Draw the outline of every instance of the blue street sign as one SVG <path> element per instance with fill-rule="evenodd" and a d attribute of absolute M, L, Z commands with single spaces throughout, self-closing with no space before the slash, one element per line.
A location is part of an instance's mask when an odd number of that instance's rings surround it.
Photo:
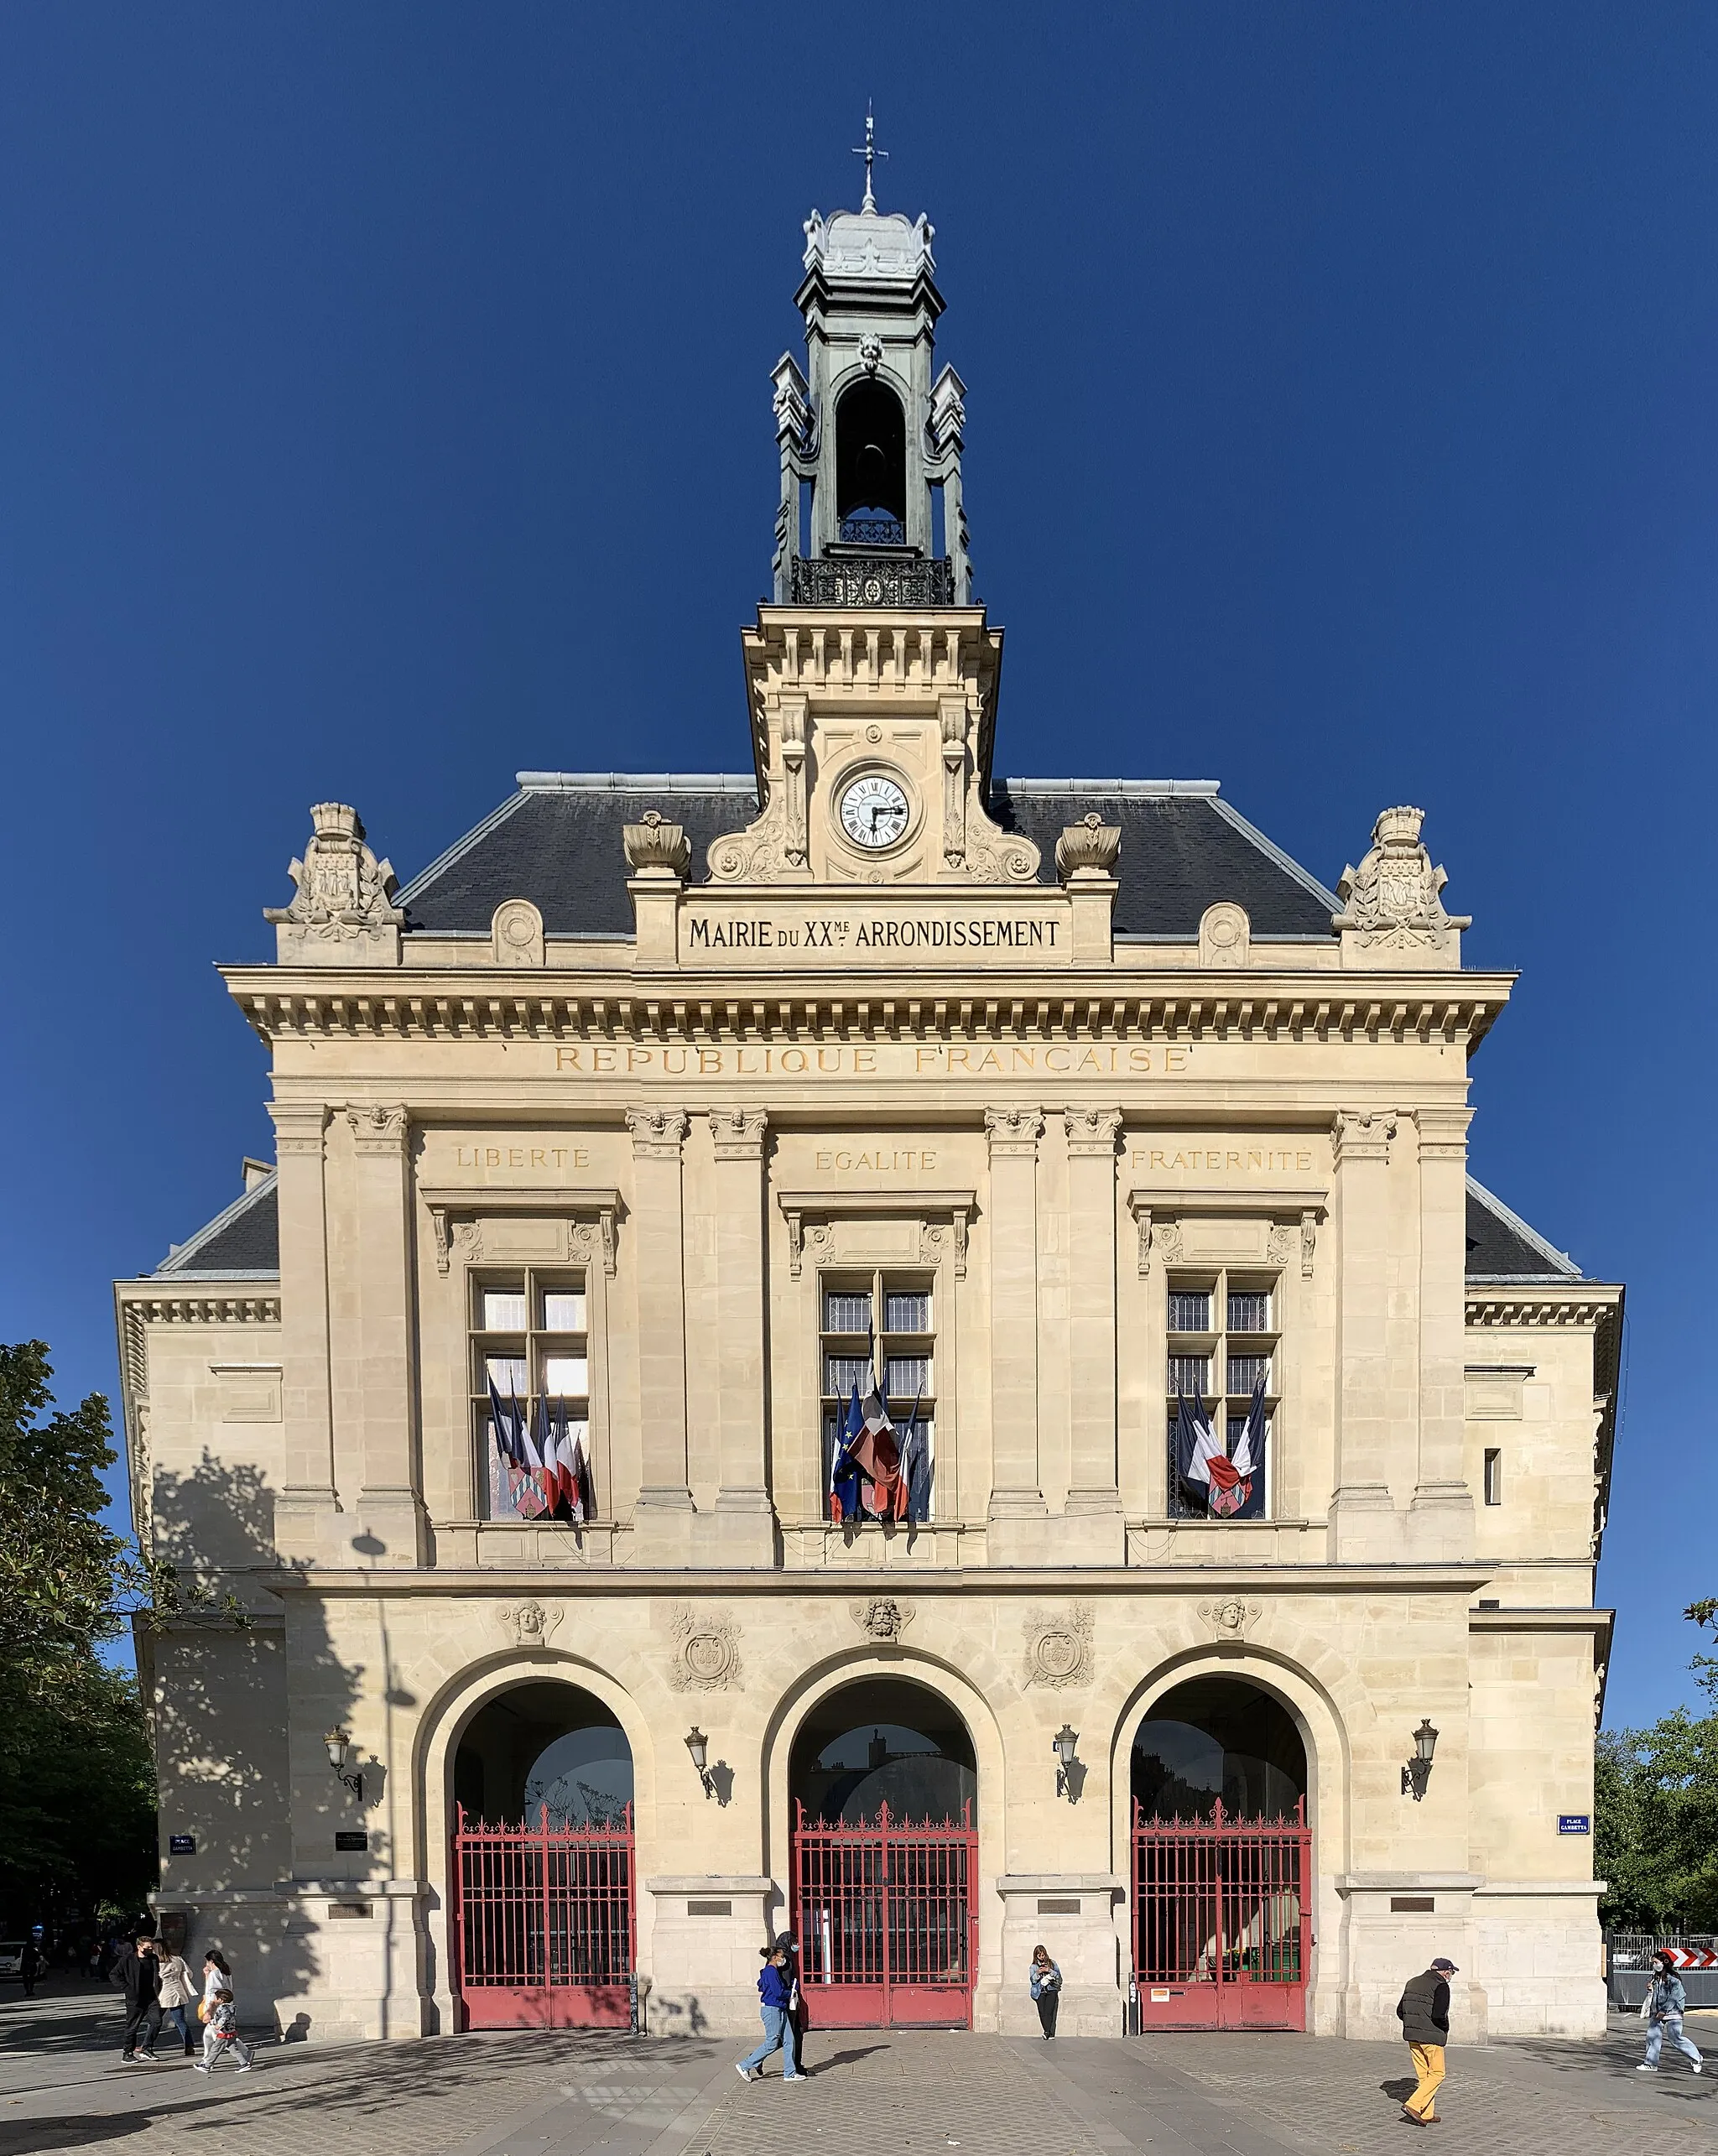
<path fill-rule="evenodd" d="M 1558 1818 L 1558 1831 L 1560 1835 L 1587 1835 L 1590 1833 L 1590 1815 L 1559 1815 Z"/>
<path fill-rule="evenodd" d="M 176 1834 L 169 1836 L 169 1855 L 194 1855 L 195 1851 L 195 1838 L 190 1835 Z"/>

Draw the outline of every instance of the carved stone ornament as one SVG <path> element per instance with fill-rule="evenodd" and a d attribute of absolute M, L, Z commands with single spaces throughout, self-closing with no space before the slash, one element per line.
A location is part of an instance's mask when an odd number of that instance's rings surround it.
<path fill-rule="evenodd" d="M 277 926 L 278 956 L 282 961 L 326 965 L 398 963 L 398 931 L 406 917 L 392 902 L 398 883 L 389 862 L 376 861 L 355 808 L 339 803 L 320 803 L 311 807 L 313 830 L 303 857 L 291 862 L 289 872 L 297 889 L 285 909 L 265 908 L 263 919 Z"/>
<path fill-rule="evenodd" d="M 1250 949 L 1250 919 L 1244 908 L 1234 902 L 1220 902 L 1207 909 L 1200 923 L 1200 963 L 1202 967 L 1212 969 L 1240 968 L 1247 964 Z"/>
<path fill-rule="evenodd" d="M 1077 878 L 1085 880 L 1113 875 L 1121 847 L 1122 835 L 1121 827 L 1106 825 L 1098 814 L 1091 811 L 1077 824 L 1064 828 L 1055 849 L 1055 865 L 1063 884 Z"/>
<path fill-rule="evenodd" d="M 914 1604 L 892 1597 L 878 1596 L 866 1601 L 856 1601 L 850 1605 L 851 1614 L 862 1630 L 876 1641 L 898 1641 L 914 1616 Z"/>
<path fill-rule="evenodd" d="M 1036 1108 L 1018 1110 L 991 1108 L 985 1111 L 985 1123 L 992 1159 L 1010 1157 L 1035 1159 L 1044 1126 L 1044 1114 Z"/>
<path fill-rule="evenodd" d="M 359 1152 L 398 1154 L 406 1143 L 409 1117 L 405 1107 L 373 1104 L 347 1108 L 346 1117 L 352 1133 L 355 1148 Z"/>
<path fill-rule="evenodd" d="M 657 810 L 647 810 L 641 823 L 623 825 L 623 844 L 627 865 L 634 875 L 684 879 L 690 866 L 691 848 L 683 826 L 666 822 Z"/>
<path fill-rule="evenodd" d="M 501 1622 L 516 1647 L 524 1650 L 544 1647 L 565 1614 L 560 1606 L 546 1606 L 534 1599 L 528 1599 L 514 1605 L 502 1607 L 498 1612 Z"/>
<path fill-rule="evenodd" d="M 670 1683 L 676 1690 L 719 1691 L 737 1688 L 742 1672 L 738 1648 L 739 1630 L 725 1614 L 714 1616 L 696 1611 L 689 1604 L 678 1605 L 671 1623 L 674 1644 L 669 1674 Z"/>
<path fill-rule="evenodd" d="M 1060 1611 L 1029 1611 L 1024 1622 L 1026 1686 L 1036 1685 L 1059 1690 L 1088 1684 L 1092 1675 L 1093 1609 L 1090 1604 L 1075 1603 Z"/>
<path fill-rule="evenodd" d="M 881 367 L 883 357 L 883 346 L 881 338 L 874 332 L 867 332 L 860 340 L 858 352 L 861 366 L 867 375 L 874 376 Z"/>
<path fill-rule="evenodd" d="M 1336 888 L 1341 909 L 1331 918 L 1342 936 L 1344 963 L 1459 965 L 1460 930 L 1471 924 L 1469 918 L 1448 914 L 1439 895 L 1447 880 L 1444 868 L 1434 867 L 1420 837 L 1424 811 L 1403 805 L 1382 811 L 1373 826 L 1372 847 L 1356 868 L 1346 868 Z"/>
<path fill-rule="evenodd" d="M 542 915 L 535 905 L 527 899 L 517 898 L 505 901 L 497 908 L 492 920 L 492 955 L 497 966 L 541 968 L 546 961 Z"/>
<path fill-rule="evenodd" d="M 1216 1637 L 1243 1640 L 1249 1627 L 1256 1622 L 1261 1612 L 1259 1605 L 1236 1596 L 1199 1603 L 1198 1614 Z"/>
<path fill-rule="evenodd" d="M 636 1157 L 679 1160 L 690 1117 L 684 1109 L 627 1109 L 625 1117 Z"/>

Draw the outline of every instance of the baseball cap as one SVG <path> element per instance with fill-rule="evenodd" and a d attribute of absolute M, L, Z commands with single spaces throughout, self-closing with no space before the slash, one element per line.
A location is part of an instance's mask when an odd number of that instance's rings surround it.
<path fill-rule="evenodd" d="M 1435 1957 L 1429 1965 L 1432 1968 L 1453 1973 L 1460 1973 L 1458 1966 L 1446 1957 Z"/>

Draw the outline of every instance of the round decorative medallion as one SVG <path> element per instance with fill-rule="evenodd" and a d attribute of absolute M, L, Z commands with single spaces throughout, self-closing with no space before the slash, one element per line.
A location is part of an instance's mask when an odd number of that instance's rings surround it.
<path fill-rule="evenodd" d="M 1041 1635 L 1038 1642 L 1036 1659 L 1042 1679 L 1053 1682 L 1071 1677 L 1076 1672 L 1081 1656 L 1081 1642 L 1071 1633 L 1054 1629 Z"/>
<path fill-rule="evenodd" d="M 882 729 L 878 725 L 873 723 L 867 726 L 866 737 L 867 742 L 873 745 L 880 743 L 882 738 Z"/>
<path fill-rule="evenodd" d="M 737 1655 L 732 1640 L 718 1631 L 694 1632 L 686 1638 L 684 1652 L 688 1674 L 705 1685 L 720 1685 L 732 1669 Z"/>
<path fill-rule="evenodd" d="M 862 595 L 867 605 L 877 606 L 882 602 L 883 593 L 881 581 L 873 575 L 866 579 L 862 586 Z"/>

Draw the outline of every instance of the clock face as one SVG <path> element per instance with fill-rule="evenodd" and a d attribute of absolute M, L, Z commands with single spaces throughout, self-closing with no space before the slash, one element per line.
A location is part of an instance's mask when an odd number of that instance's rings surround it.
<path fill-rule="evenodd" d="M 891 779 L 876 773 L 859 777 L 848 786 L 840 801 L 840 820 L 844 831 L 855 844 L 867 850 L 879 850 L 892 846 L 905 834 L 910 818 L 910 805 L 902 787 Z"/>

